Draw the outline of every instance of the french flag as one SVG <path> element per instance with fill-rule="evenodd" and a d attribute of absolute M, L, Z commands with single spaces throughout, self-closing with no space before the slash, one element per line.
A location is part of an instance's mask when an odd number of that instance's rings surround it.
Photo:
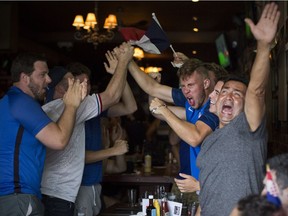
<path fill-rule="evenodd" d="M 153 18 L 149 27 L 146 32 L 142 30 L 136 28 L 128 27 L 123 27 L 119 29 L 125 40 L 130 42 L 132 46 L 133 45 L 136 45 L 142 48 L 145 52 L 155 54 L 160 54 L 170 46 L 170 43 L 168 38 L 162 28 L 155 15 L 155 13 L 152 13 L 152 18 Z"/>
<path fill-rule="evenodd" d="M 267 200 L 272 203 L 279 207 L 281 206 L 281 202 L 278 196 L 278 193 L 276 188 L 275 183 L 272 178 L 272 175 L 270 170 L 269 165 L 267 165 L 266 178 L 266 192 L 267 190 L 266 196 Z"/>

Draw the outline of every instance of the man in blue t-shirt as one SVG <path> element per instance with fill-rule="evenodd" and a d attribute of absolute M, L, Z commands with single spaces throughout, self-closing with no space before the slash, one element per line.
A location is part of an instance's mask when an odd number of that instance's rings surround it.
<path fill-rule="evenodd" d="M 0 101 L 0 109 L 1 113 L 0 118 L 0 168 L 1 172 L 0 177 L 0 215 L 43 215 L 43 208 L 40 199 L 41 199 L 40 186 L 46 151 L 46 147 L 57 150 L 64 149 L 68 143 L 74 127 L 76 112 L 87 91 L 87 85 L 86 81 L 80 84 L 79 80 L 75 81 L 69 79 L 69 87 L 63 99 L 65 108 L 58 122 L 53 122 L 42 109 L 39 101 L 44 101 L 45 91 L 51 80 L 48 74 L 48 67 L 46 61 L 42 56 L 34 54 L 20 54 L 12 63 L 11 71 L 13 86 L 9 89 L 7 93 Z"/>
<path fill-rule="evenodd" d="M 143 90 L 152 97 L 157 97 L 150 103 L 150 109 L 156 117 L 166 121 L 169 125 L 182 140 L 181 141 L 179 150 L 180 158 L 180 172 L 178 178 L 182 178 L 180 173 L 191 175 L 198 180 L 199 170 L 196 166 L 196 159 L 200 149 L 200 145 L 204 138 L 214 130 L 218 125 L 218 120 L 216 116 L 209 112 L 209 95 L 214 87 L 216 74 L 209 70 L 199 61 L 195 61 L 195 59 L 187 59 L 178 72 L 180 85 L 180 89 L 173 88 L 165 85 L 162 85 L 150 77 L 143 73 L 135 62 L 131 62 L 129 65 L 129 70 L 132 76 Z M 166 106 L 163 101 L 177 105 L 180 107 L 170 106 Z M 204 121 L 198 120 L 202 115 L 206 116 Z"/>

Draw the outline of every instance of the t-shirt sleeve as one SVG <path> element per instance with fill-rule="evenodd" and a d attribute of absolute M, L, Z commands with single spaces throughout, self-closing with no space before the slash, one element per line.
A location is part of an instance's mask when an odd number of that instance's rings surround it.
<path fill-rule="evenodd" d="M 97 116 L 100 115 L 102 108 L 101 100 L 99 96 L 99 94 L 91 94 L 93 95 L 88 95 L 82 102 L 79 107 L 77 111 L 76 120 L 76 124 L 81 123 Z"/>
<path fill-rule="evenodd" d="M 181 90 L 182 89 L 172 88 L 172 97 L 175 105 L 178 106 L 185 107 L 185 104 L 187 100 L 186 99 Z"/>
<path fill-rule="evenodd" d="M 24 128 L 28 131 L 35 136 L 48 124 L 52 121 L 42 109 L 40 104 L 32 98 L 28 96 L 22 96 L 24 95 L 20 96 L 10 97 L 10 100 L 9 100 L 11 112 L 15 119 L 17 119 Z"/>
<path fill-rule="evenodd" d="M 212 130 L 213 132 L 219 125 L 219 120 L 218 116 L 217 116 L 214 114 L 208 111 L 207 111 L 197 120 L 200 121 L 201 121 L 208 125 Z"/>

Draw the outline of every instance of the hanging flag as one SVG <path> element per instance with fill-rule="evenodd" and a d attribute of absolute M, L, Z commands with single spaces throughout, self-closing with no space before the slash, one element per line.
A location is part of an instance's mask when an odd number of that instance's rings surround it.
<path fill-rule="evenodd" d="M 273 180 L 271 172 L 268 163 L 266 166 L 266 192 L 267 190 L 266 196 L 267 200 L 272 203 L 279 207 L 281 206 L 281 202 L 278 196 L 278 193 L 276 188 L 275 183 Z"/>
<path fill-rule="evenodd" d="M 152 19 L 151 23 L 146 32 L 143 31 L 136 28 L 120 28 L 119 30 L 123 36 L 126 41 L 130 41 L 131 45 L 136 45 L 140 47 L 146 52 L 156 54 L 161 54 L 161 52 L 167 49 L 170 45 L 170 43 L 166 35 L 156 17 L 155 13 L 152 13 Z"/>
<path fill-rule="evenodd" d="M 131 27 L 120 27 L 119 30 L 122 35 L 126 41 L 130 41 L 130 40 L 134 41 L 136 40 L 140 40 L 141 38 L 145 33 L 145 31 L 137 28 Z"/>

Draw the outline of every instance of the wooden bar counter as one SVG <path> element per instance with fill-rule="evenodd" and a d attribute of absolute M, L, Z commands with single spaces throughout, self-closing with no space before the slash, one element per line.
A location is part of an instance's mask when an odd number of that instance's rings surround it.
<path fill-rule="evenodd" d="M 138 197 L 143 196 L 146 191 L 151 194 L 154 194 L 155 190 L 156 190 L 157 186 L 165 186 L 165 190 L 169 192 L 174 181 L 174 178 L 177 174 L 178 170 L 175 164 L 169 164 L 162 167 L 152 167 L 151 173 L 145 173 L 143 168 L 141 166 L 140 170 L 134 173 L 112 174 L 103 176 L 103 181 L 102 183 L 103 187 L 109 187 L 109 185 L 116 185 L 122 188 L 133 188 L 137 189 L 138 193 Z"/>

